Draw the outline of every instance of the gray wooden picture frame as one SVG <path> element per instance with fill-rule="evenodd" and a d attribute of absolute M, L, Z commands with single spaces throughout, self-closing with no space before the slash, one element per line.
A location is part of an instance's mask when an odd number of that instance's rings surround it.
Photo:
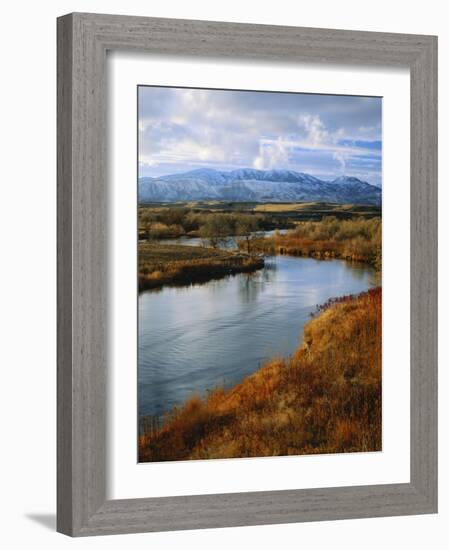
<path fill-rule="evenodd" d="M 75 536 L 237 526 L 432 513 L 437 512 L 437 37 L 429 36 L 302 28 L 75 13 L 58 18 L 58 427 L 57 530 Z M 107 50 L 133 50 L 137 52 L 235 59 L 239 58 L 277 61 L 380 65 L 409 67 L 411 76 L 411 477 L 410 483 L 119 500 L 106 500 L 106 388 L 108 358 L 107 349 L 107 247 L 108 241 L 106 155 L 106 54 Z"/>

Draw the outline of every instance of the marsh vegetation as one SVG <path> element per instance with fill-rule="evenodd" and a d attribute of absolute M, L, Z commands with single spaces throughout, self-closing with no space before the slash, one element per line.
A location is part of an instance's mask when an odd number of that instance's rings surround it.
<path fill-rule="evenodd" d="M 223 250 L 216 248 L 200 246 L 187 246 L 171 244 L 168 245 L 150 242 L 151 243 L 139 243 L 139 290 L 162 287 L 164 285 L 187 285 L 218 278 L 241 272 L 249 272 L 263 267 L 264 263 L 263 257 L 257 256 L 251 256 L 243 253 Z"/>
<path fill-rule="evenodd" d="M 367 219 L 357 217 L 350 220 L 340 220 L 333 216 L 326 216 L 320 221 L 306 221 L 298 222 L 294 230 L 287 231 L 284 235 L 278 232 L 271 236 L 254 240 L 253 249 L 259 252 L 272 255 L 277 254 L 285 254 L 323 259 L 335 258 L 368 263 L 380 271 L 382 260 L 382 225 L 379 217 Z"/>
<path fill-rule="evenodd" d="M 293 353 L 272 358 L 252 367 L 252 373 L 231 386 L 211 384 L 207 392 L 194 393 L 161 415 L 145 415 L 140 418 L 139 461 L 153 461 L 367 451 L 381 450 L 381 288 L 376 288 L 358 295 L 343 296 L 317 305 L 316 315 L 307 323 Z M 266 272 L 265 258 L 279 255 L 324 260 L 338 259 L 367 265 L 371 271 L 380 273 L 382 261 L 382 231 L 380 208 L 320 203 L 244 204 L 206 202 L 177 205 L 146 205 L 139 208 L 139 290 L 158 289 L 168 286 L 188 286 L 241 273 Z M 180 245 L 179 237 L 195 241 L 195 246 Z"/>

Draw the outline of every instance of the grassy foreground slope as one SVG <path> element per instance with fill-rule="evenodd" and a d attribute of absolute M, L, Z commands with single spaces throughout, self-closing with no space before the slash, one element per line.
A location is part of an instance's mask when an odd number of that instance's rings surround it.
<path fill-rule="evenodd" d="M 270 456 L 381 450 L 381 289 L 377 288 L 355 297 L 343 297 L 322 306 L 318 314 L 305 326 L 303 343 L 291 358 L 273 360 L 229 390 L 217 389 L 210 392 L 206 399 L 194 396 L 180 408 L 172 411 L 162 427 L 149 428 L 139 438 L 139 460 L 143 462 L 188 459 Z"/>

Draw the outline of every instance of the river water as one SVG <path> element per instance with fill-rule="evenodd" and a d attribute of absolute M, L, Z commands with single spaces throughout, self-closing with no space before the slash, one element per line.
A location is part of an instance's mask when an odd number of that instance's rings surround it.
<path fill-rule="evenodd" d="M 176 405 L 180 405 L 195 392 L 201 395 L 218 385 L 232 386 L 257 369 L 268 359 L 291 354 L 301 342 L 304 326 L 317 306 L 332 297 L 359 293 L 377 284 L 375 271 L 371 267 L 338 260 L 319 260 L 286 256 L 267 257 L 265 268 L 251 274 L 240 274 L 198 285 L 146 291 L 139 295 L 138 391 L 139 395 L 139 415 L 161 415 Z"/>

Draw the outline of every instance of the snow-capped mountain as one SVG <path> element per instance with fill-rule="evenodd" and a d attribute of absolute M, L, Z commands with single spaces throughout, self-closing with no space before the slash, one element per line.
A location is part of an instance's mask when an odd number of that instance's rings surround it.
<path fill-rule="evenodd" d="M 287 170 L 270 170 L 242 169 L 225 172 L 212 169 L 198 169 L 189 172 L 164 176 L 156 178 L 144 177 L 139 179 L 139 202 L 171 202 L 197 200 L 223 200 L 235 202 L 269 202 L 314 201 L 341 203 L 372 204 L 381 205 L 381 189 L 354 177 L 342 176 L 330 181 L 325 181 L 308 174 Z"/>

